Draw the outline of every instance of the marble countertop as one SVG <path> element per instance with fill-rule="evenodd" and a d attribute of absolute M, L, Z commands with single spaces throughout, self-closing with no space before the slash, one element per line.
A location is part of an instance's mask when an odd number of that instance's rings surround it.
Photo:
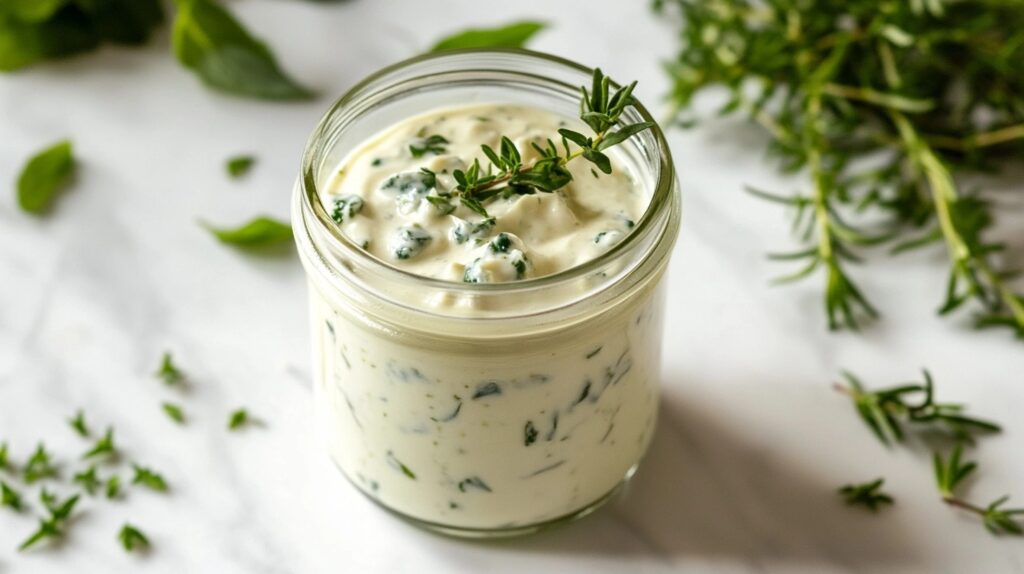
<path fill-rule="evenodd" d="M 143 50 L 104 49 L 99 53 L 0 77 L 0 175 L 10 183 L 27 154 L 59 138 L 72 136 L 80 163 L 76 184 L 48 218 L 21 214 L 11 192 L 0 194 L 0 434 L 20 460 L 43 439 L 68 465 L 83 446 L 63 421 L 81 407 L 95 426 L 113 425 L 127 456 L 162 470 L 172 487 L 167 496 L 135 491 L 114 504 L 88 499 L 62 546 L 21 554 L 13 548 L 35 526 L 29 518 L 0 510 L 0 574 L 65 572 L 270 573 L 371 572 L 964 572 L 1024 572 L 1024 539 L 994 539 L 972 519 L 943 506 L 935 496 L 928 454 L 920 444 L 886 451 L 828 385 L 842 368 L 853 369 L 874 385 L 912 378 L 925 366 L 936 376 L 942 399 L 967 402 L 975 412 L 1005 423 L 1006 431 L 972 451 L 982 470 L 970 487 L 970 497 L 988 500 L 1009 491 L 1024 501 L 1023 349 L 1004 332 L 974 333 L 965 318 L 936 318 L 945 272 L 941 251 L 887 258 L 854 272 L 886 316 L 861 334 L 826 333 L 816 282 L 780 289 L 767 284 L 780 270 L 762 252 L 791 245 L 783 212 L 745 196 L 743 183 L 788 190 L 799 183 L 779 177 L 761 152 L 764 135 L 739 123 L 721 121 L 669 136 L 684 192 L 684 226 L 671 267 L 661 419 L 649 456 L 627 491 L 598 513 L 574 525 L 525 539 L 488 543 L 457 541 L 418 530 L 381 511 L 347 484 L 324 455 L 312 431 L 309 346 L 303 273 L 295 256 L 253 257 L 218 245 L 197 223 L 198 218 L 227 226 L 262 212 L 287 218 L 292 183 L 306 137 L 333 98 L 379 66 L 412 55 L 452 28 L 541 15 L 553 25 L 532 46 L 602 67 L 614 77 L 639 79 L 639 97 L 655 104 L 668 87 L 659 62 L 673 53 L 673 30 L 650 16 L 645 3 L 523 0 L 515 3 L 376 1 L 359 0 L 342 4 L 256 1 L 232 4 L 237 14 L 272 45 L 288 70 L 320 91 L 316 102 L 281 105 L 226 97 L 205 89 L 169 56 L 166 30 Z M 834 491 L 840 484 L 883 476 L 898 504 L 875 516 L 843 506 Z M 192 383 L 184 397 L 161 386 L 151 375 L 165 349 L 171 349 Z M 146 556 L 126 555 L 114 539 L 124 520 L 148 532 L 154 549 Z M 1002 193 L 1009 222 L 998 231 L 1021 249 L 1024 201 Z M 248 179 L 229 182 L 222 170 L 226 156 L 251 151 L 260 161 Z M 227 412 L 244 405 L 265 424 L 237 433 L 225 431 Z M 163 399 L 185 403 L 191 421 L 179 429 L 159 411 Z"/>

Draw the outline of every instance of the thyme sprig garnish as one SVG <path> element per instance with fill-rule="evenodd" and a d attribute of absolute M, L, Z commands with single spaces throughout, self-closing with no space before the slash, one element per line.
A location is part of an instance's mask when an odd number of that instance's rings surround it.
<path fill-rule="evenodd" d="M 923 370 L 924 383 L 907 383 L 876 390 L 868 390 L 858 378 L 849 372 L 842 372 L 847 384 L 835 383 L 833 388 L 851 398 L 858 413 L 877 438 L 885 445 L 900 441 L 904 438 L 903 424 L 938 425 L 944 428 L 957 440 L 971 440 L 974 432 L 1000 432 L 1002 428 L 998 424 L 964 414 L 965 406 L 958 404 L 935 402 L 933 380 L 928 370 Z"/>
<path fill-rule="evenodd" d="M 1015 516 L 1024 516 L 1024 508 L 1003 508 L 1011 496 L 1005 495 L 984 506 L 978 506 L 957 496 L 957 488 L 978 468 L 974 461 L 962 462 L 962 445 L 958 444 L 946 460 L 938 453 L 933 454 L 933 460 L 936 482 L 943 501 L 949 505 L 979 516 L 987 530 L 994 534 L 1005 534 L 1020 535 L 1024 534 L 1024 528 Z"/>
<path fill-rule="evenodd" d="M 611 161 L 604 151 L 653 126 L 653 122 L 643 122 L 618 126 L 627 107 L 633 104 L 632 94 L 637 82 L 611 91 L 611 80 L 599 69 L 594 69 L 591 88 L 581 87 L 580 118 L 594 133 L 590 136 L 566 128 L 558 129 L 561 139 L 561 148 L 550 137 L 544 146 L 530 143 L 540 157 L 524 164 L 520 151 L 509 137 L 502 136 L 498 151 L 485 144 L 480 147 L 489 161 L 485 169 L 477 159 L 466 170 L 453 170 L 456 187 L 449 192 L 443 192 L 441 197 L 454 197 L 465 207 L 485 218 L 490 218 L 484 204 L 498 196 L 531 195 L 537 193 L 551 193 L 569 184 L 573 178 L 566 165 L 581 156 L 606 174 L 612 173 Z M 577 147 L 574 151 L 570 142 Z"/>
<path fill-rule="evenodd" d="M 769 147 L 787 172 L 806 171 L 809 191 L 785 195 L 755 191 L 755 195 L 790 207 L 801 248 L 774 258 L 803 263 L 789 281 L 823 273 L 825 310 L 830 328 L 853 328 L 878 313 L 851 277 L 848 264 L 859 262 L 867 247 L 889 242 L 895 253 L 944 242 L 949 262 L 949 276 L 939 313 L 945 315 L 976 301 L 978 327 L 1006 326 L 1024 338 L 1024 301 L 997 258 L 1003 246 L 985 238 L 993 220 L 993 208 L 978 194 L 962 190 L 953 176 L 962 172 L 988 171 L 1002 160 L 1019 162 L 1024 155 L 1024 78 L 1016 64 L 1024 59 L 1024 11 L 1018 2 L 975 0 L 952 2 L 903 2 L 898 0 L 833 2 L 813 0 L 800 4 L 738 0 L 655 0 L 657 8 L 677 7 L 682 47 L 669 69 L 673 82 L 671 98 L 679 124 L 693 125 L 695 95 L 714 85 L 725 88 L 729 96 L 719 114 L 745 114 L 773 137 Z"/>
<path fill-rule="evenodd" d="M 884 483 L 884 478 L 877 478 L 875 480 L 859 484 L 849 484 L 838 489 L 839 494 L 843 496 L 848 505 L 859 505 L 865 507 L 873 512 L 876 511 L 884 505 L 890 505 L 894 503 L 894 499 L 889 495 L 880 491 Z"/>

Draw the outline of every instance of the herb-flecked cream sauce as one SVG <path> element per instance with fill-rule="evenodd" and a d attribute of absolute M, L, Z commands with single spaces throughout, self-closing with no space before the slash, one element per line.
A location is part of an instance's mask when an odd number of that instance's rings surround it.
<path fill-rule="evenodd" d="M 660 359 L 661 298 L 649 289 L 603 312 L 597 324 L 497 346 L 485 354 L 467 345 L 439 348 L 402 333 L 383 333 L 317 294 L 311 290 L 319 415 L 333 459 L 356 485 L 386 506 L 420 520 L 461 528 L 494 529 L 531 525 L 579 511 L 608 494 L 635 467 L 650 441 L 658 405 L 656 376 Z M 583 158 L 569 163 L 575 181 L 557 192 L 504 198 L 485 204 L 493 223 L 460 205 L 449 211 L 439 190 L 454 188 L 453 169 L 466 169 L 476 158 L 486 165 L 480 144 L 497 147 L 502 134 L 513 139 L 527 164 L 535 157 L 530 142 L 541 144 L 560 127 L 577 123 L 542 110 L 508 105 L 474 105 L 414 117 L 389 128 L 354 151 L 341 163 L 322 200 L 344 233 L 381 260 L 421 275 L 467 282 L 501 282 L 553 274 L 592 259 L 624 237 L 647 206 L 647 198 L 613 154 L 613 174 L 596 173 Z"/>

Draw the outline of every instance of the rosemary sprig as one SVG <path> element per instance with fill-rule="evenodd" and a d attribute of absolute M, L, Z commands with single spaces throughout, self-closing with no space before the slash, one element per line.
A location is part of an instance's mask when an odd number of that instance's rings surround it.
<path fill-rule="evenodd" d="M 498 151 L 487 145 L 480 146 L 489 162 L 485 169 L 477 159 L 465 170 L 453 170 L 453 176 L 457 184 L 453 190 L 440 193 L 441 197 L 455 199 L 465 207 L 485 218 L 489 218 L 485 203 L 495 198 L 553 192 L 569 184 L 573 178 L 566 165 L 581 156 L 606 174 L 612 172 L 611 161 L 604 151 L 653 126 L 651 121 L 619 126 L 622 114 L 633 102 L 632 95 L 636 82 L 611 92 L 611 80 L 598 69 L 594 69 L 591 88 L 581 87 L 580 118 L 594 133 L 590 136 L 565 128 L 558 130 L 561 137 L 561 148 L 549 138 L 545 146 L 531 144 L 539 156 L 536 160 L 524 164 L 519 150 L 509 138 L 502 136 Z M 576 146 L 574 151 L 570 142 Z"/>
<path fill-rule="evenodd" d="M 807 172 L 810 192 L 790 195 L 754 193 L 791 208 L 801 248 L 775 258 L 804 263 L 789 281 L 822 273 L 826 314 L 830 328 L 854 328 L 878 313 L 848 273 L 848 263 L 857 263 L 867 247 L 891 241 L 895 253 L 944 241 L 949 260 L 949 280 L 939 313 L 946 315 L 972 301 L 983 311 L 977 318 L 977 327 L 1006 326 L 1024 338 L 1024 301 L 997 260 L 1001 245 L 984 239 L 992 223 L 992 207 L 977 195 L 961 192 L 954 178 L 957 173 L 990 169 L 1002 160 L 1019 162 L 1024 155 L 1024 79 L 1016 63 L 1024 60 L 1024 10 L 1019 3 L 1005 0 L 964 0 L 953 2 L 852 0 L 844 3 L 812 0 L 800 4 L 746 0 L 655 0 L 657 10 L 679 14 L 681 49 L 671 66 L 673 115 L 681 125 L 694 125 L 694 96 L 712 86 L 723 87 L 730 95 L 720 115 L 743 113 L 773 136 L 769 149 L 781 159 L 782 170 Z"/>
<path fill-rule="evenodd" d="M 979 506 L 958 497 L 955 490 L 976 470 L 977 464 L 973 461 L 961 462 L 962 446 L 958 443 L 946 461 L 939 453 L 935 453 L 933 459 L 936 482 L 943 501 L 949 505 L 967 511 L 980 517 L 985 527 L 993 534 L 1003 534 L 1020 535 L 1024 534 L 1024 528 L 1015 516 L 1024 516 L 1024 508 L 1003 508 L 1011 496 L 1005 495 L 984 506 Z"/>
<path fill-rule="evenodd" d="M 849 484 L 842 487 L 838 490 L 839 494 L 843 496 L 848 505 L 861 505 L 874 512 L 884 505 L 890 505 L 894 503 L 894 499 L 888 494 L 881 492 L 881 488 L 884 483 L 884 478 L 879 478 L 872 481 L 859 484 Z"/>
<path fill-rule="evenodd" d="M 974 432 L 1000 432 L 1002 428 L 998 424 L 964 414 L 965 406 L 958 404 L 935 402 L 933 380 L 928 370 L 923 370 L 924 382 L 902 384 L 878 390 L 868 390 L 856 376 L 848 372 L 842 372 L 847 384 L 835 383 L 833 388 L 850 397 L 860 417 L 882 443 L 888 445 L 902 440 L 904 435 L 901 419 L 906 423 L 924 425 L 937 424 L 945 428 L 956 440 L 971 440 Z M 919 396 L 919 402 L 911 402 Z"/>

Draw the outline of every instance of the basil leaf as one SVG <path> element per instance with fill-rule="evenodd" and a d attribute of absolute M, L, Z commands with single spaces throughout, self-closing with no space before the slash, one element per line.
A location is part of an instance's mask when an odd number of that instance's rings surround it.
<path fill-rule="evenodd" d="M 260 216 L 237 228 L 219 228 L 203 223 L 203 226 L 216 236 L 221 242 L 232 245 L 251 248 L 258 248 L 279 245 L 291 242 L 293 237 L 292 230 L 290 225 L 265 216 Z"/>
<path fill-rule="evenodd" d="M 231 14 L 211 0 L 177 0 L 178 12 L 174 21 L 172 37 L 174 51 L 179 61 L 186 67 L 195 71 L 208 86 L 232 94 L 256 98 L 280 100 L 308 99 L 313 96 L 312 92 L 292 80 L 279 67 L 273 55 L 265 45 L 251 36 Z"/>
<path fill-rule="evenodd" d="M 39 152 L 28 161 L 20 173 L 17 184 L 17 192 L 19 205 L 24 211 L 39 214 L 47 210 L 57 193 L 73 173 L 75 164 L 72 155 L 72 143 L 68 140 L 63 140 Z"/>
<path fill-rule="evenodd" d="M 1 0 L 0 4 L 0 71 L 10 71 L 49 59 L 59 58 L 94 49 L 105 41 L 126 44 L 139 44 L 147 40 L 152 28 L 163 21 L 163 10 L 160 0 Z"/>
<path fill-rule="evenodd" d="M 226 166 L 228 174 L 233 178 L 237 178 L 246 174 L 252 167 L 256 161 L 253 156 L 237 156 L 228 159 Z"/>
<path fill-rule="evenodd" d="M 439 40 L 428 52 L 434 52 L 457 49 L 482 48 L 521 48 L 537 33 L 546 27 L 547 23 L 536 21 L 519 21 L 500 27 L 467 29 Z"/>

